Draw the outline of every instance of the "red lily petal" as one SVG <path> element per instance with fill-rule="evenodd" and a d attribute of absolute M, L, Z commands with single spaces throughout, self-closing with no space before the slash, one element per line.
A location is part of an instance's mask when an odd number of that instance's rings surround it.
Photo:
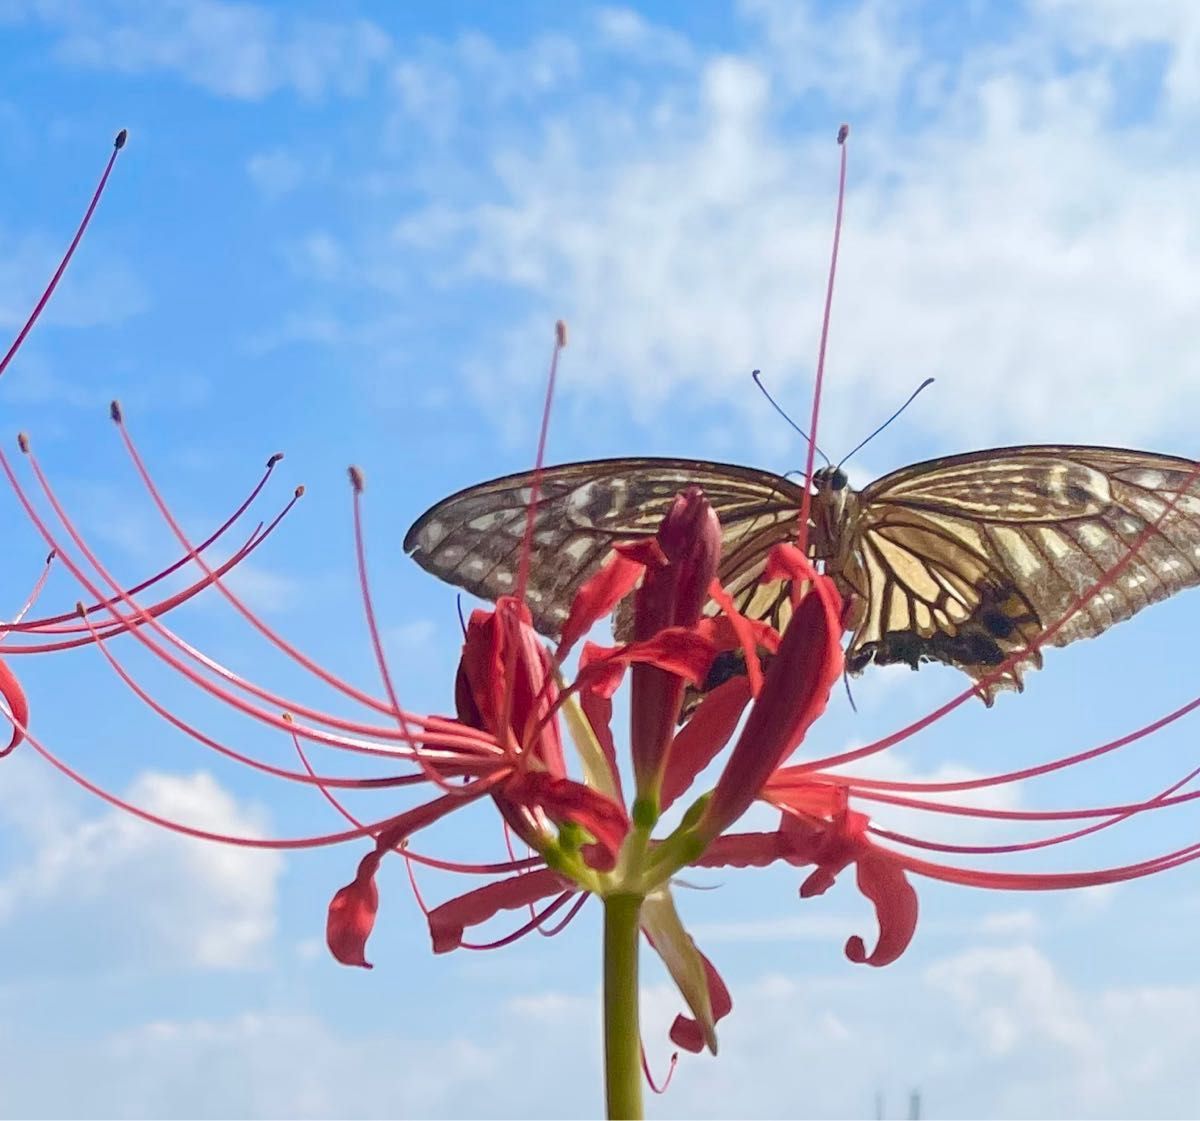
<path fill-rule="evenodd" d="M 702 625 L 713 628 L 708 633 L 719 649 L 741 649 L 745 658 L 746 674 L 750 684 L 752 695 L 757 696 L 761 690 L 763 679 L 761 663 L 757 650 L 759 635 L 756 631 L 764 631 L 769 634 L 776 644 L 770 648 L 776 650 L 779 636 L 774 630 L 758 620 L 752 620 L 737 610 L 734 601 L 718 580 L 714 580 L 709 594 L 719 606 L 721 614 L 711 619 L 702 620 Z M 723 643 L 713 632 L 719 628 L 729 634 Z"/>
<path fill-rule="evenodd" d="M 732 998 L 720 975 L 707 957 L 701 951 L 700 955 L 705 971 L 714 1025 L 732 1011 Z M 694 1019 L 681 1014 L 676 1017 L 669 1033 L 671 1040 L 678 1046 L 692 1053 L 698 1053 L 704 1048 L 706 1041 L 703 1027 Z"/>
<path fill-rule="evenodd" d="M 334 957 L 341 963 L 369 969 L 374 968 L 365 958 L 365 946 L 372 931 L 379 903 L 379 896 L 374 878 L 383 854 L 376 850 L 366 854 L 360 862 L 355 879 L 336 893 L 329 905 L 327 919 L 327 944 Z"/>
<path fill-rule="evenodd" d="M 559 661 L 563 660 L 570 649 L 598 620 L 610 614 L 619 602 L 633 591 L 649 563 L 662 564 L 664 559 L 656 541 L 650 540 L 617 547 L 612 556 L 597 572 L 582 585 L 573 600 L 567 620 L 563 626 L 556 656 Z"/>
<path fill-rule="evenodd" d="M 602 646 L 589 641 L 585 643 L 581 652 L 575 683 L 582 695 L 592 694 L 608 700 L 614 695 L 624 676 L 627 663 L 611 657 L 612 651 L 623 648 Z"/>
<path fill-rule="evenodd" d="M 777 580 L 790 580 L 795 587 L 804 582 L 816 582 L 818 575 L 810 559 L 795 545 L 784 543 L 774 547 L 769 554 L 762 579 L 767 582 Z"/>
<path fill-rule="evenodd" d="M 373 928 L 380 898 L 374 879 L 382 858 L 415 831 L 430 824 L 458 808 L 471 803 L 492 789 L 500 776 L 475 781 L 474 786 L 451 795 L 444 795 L 396 817 L 378 833 L 374 849 L 361 859 L 353 881 L 339 890 L 330 902 L 327 915 L 327 944 L 335 959 L 343 964 L 372 968 L 365 958 L 365 947 Z"/>
<path fill-rule="evenodd" d="M 430 911 L 427 915 L 434 953 L 445 953 L 460 947 L 466 928 L 486 922 L 503 910 L 516 910 L 563 891 L 572 885 L 550 869 L 540 869 L 486 885 L 448 901 Z"/>
<path fill-rule="evenodd" d="M 495 735 L 502 742 L 513 739 L 557 775 L 566 772 L 557 721 L 546 719 L 557 699 L 550 656 L 533 628 L 527 606 L 510 597 L 499 598 L 494 611 L 476 610 L 468 621 L 456 686 L 459 720 Z M 532 729 L 537 729 L 536 741 L 526 744 L 526 739 Z M 506 715 L 507 727 L 498 726 Z"/>
<path fill-rule="evenodd" d="M 541 772 L 530 771 L 517 776 L 505 786 L 504 797 L 520 807 L 532 807 L 540 810 L 558 824 L 574 823 L 587 831 L 596 841 L 596 846 L 589 846 L 589 863 L 604 870 L 611 870 L 630 826 L 624 807 L 582 783 Z"/>
<path fill-rule="evenodd" d="M 586 664 L 582 665 L 576 679 L 579 688 L 596 689 L 610 697 L 616 686 L 609 687 L 614 670 L 620 671 L 632 664 L 651 665 L 695 685 L 699 685 L 704 681 L 717 650 L 707 638 L 692 627 L 668 627 L 648 639 L 606 648 L 589 642 L 585 648 L 587 655 Z"/>
<path fill-rule="evenodd" d="M 774 771 L 802 741 L 812 723 L 824 712 L 832 687 L 842 672 L 843 659 L 840 641 L 842 632 L 840 598 L 831 580 L 819 576 L 796 609 L 769 670 L 762 692 L 754 705 L 715 788 L 701 827 L 710 838 L 725 830 L 753 803 Z"/>
<path fill-rule="evenodd" d="M 692 864 L 702 867 L 766 867 L 779 860 L 802 864 L 812 863 L 809 859 L 794 858 L 786 839 L 779 831 L 749 833 L 725 834 L 714 839 Z"/>
<path fill-rule="evenodd" d="M 4 660 L 0 659 L 0 694 L 13 718 L 13 726 L 10 742 L 0 752 L 0 757 L 6 756 L 17 747 L 24 738 L 24 728 L 28 725 L 29 713 L 28 702 L 18 680 Z"/>
<path fill-rule="evenodd" d="M 736 730 L 743 711 L 751 696 L 751 687 L 748 677 L 738 676 L 725 682 L 706 695 L 682 729 L 676 734 L 668 756 L 662 785 L 661 806 L 664 810 L 689 788 L 696 777 L 726 745 Z"/>
<path fill-rule="evenodd" d="M 874 905 L 880 929 L 879 938 L 874 950 L 868 955 L 862 938 L 856 935 L 849 938 L 845 947 L 846 956 L 854 963 L 880 967 L 895 961 L 907 948 L 913 938 L 918 915 L 918 896 L 908 881 L 903 869 L 878 848 L 860 855 L 857 862 L 857 881 L 859 889 Z"/>
<path fill-rule="evenodd" d="M 634 599 L 634 636 L 638 643 L 663 643 L 671 630 L 682 627 L 693 643 L 700 637 L 693 630 L 701 618 L 710 587 L 717 575 L 721 546 L 721 530 L 717 516 L 699 488 L 692 486 L 678 494 L 660 525 L 657 538 L 669 563 L 656 569 L 648 569 Z M 684 698 L 685 680 L 698 685 L 707 673 L 715 652 L 710 651 L 702 666 L 671 666 L 663 653 L 635 660 L 631 684 L 630 748 L 638 798 L 657 802 L 663 770 Z"/>

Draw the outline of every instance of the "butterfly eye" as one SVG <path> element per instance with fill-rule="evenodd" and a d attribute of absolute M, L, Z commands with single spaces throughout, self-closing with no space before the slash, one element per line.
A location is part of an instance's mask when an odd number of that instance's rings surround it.
<path fill-rule="evenodd" d="M 831 466 L 822 468 L 814 473 L 813 480 L 818 490 L 824 490 L 839 491 L 846 488 L 848 481 L 847 475 L 837 467 Z"/>

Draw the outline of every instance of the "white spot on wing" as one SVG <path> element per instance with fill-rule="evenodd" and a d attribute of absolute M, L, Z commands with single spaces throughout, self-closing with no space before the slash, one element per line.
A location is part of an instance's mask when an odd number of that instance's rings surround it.
<path fill-rule="evenodd" d="M 572 560 L 578 562 L 583 560 L 588 554 L 592 547 L 592 542 L 585 537 L 574 537 L 564 545 L 562 551 Z"/>
<path fill-rule="evenodd" d="M 448 530 L 439 520 L 432 520 L 425 525 L 418 535 L 418 541 L 419 547 L 425 550 L 430 550 L 436 547 L 447 536 Z"/>
<path fill-rule="evenodd" d="M 1150 489 L 1158 489 L 1166 486 L 1166 476 L 1162 471 L 1151 469 L 1140 469 L 1129 472 L 1129 479 L 1135 485 Z"/>

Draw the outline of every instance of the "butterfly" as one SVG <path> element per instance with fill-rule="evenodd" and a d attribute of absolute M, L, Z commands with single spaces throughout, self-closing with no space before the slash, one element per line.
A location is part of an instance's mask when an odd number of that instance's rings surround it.
<path fill-rule="evenodd" d="M 1028 651 L 998 678 L 994 668 L 1024 649 L 1148 535 L 1113 581 L 1068 618 L 1049 641 L 1058 646 L 1096 635 L 1152 603 L 1200 581 L 1200 473 L 1189 459 L 1115 448 L 1049 445 L 1001 448 L 939 458 L 900 469 L 856 492 L 839 466 L 828 466 L 813 473 L 808 549 L 843 593 L 847 631 L 846 668 L 856 675 L 869 665 L 946 663 L 974 678 L 988 706 L 999 688 L 1023 688 L 1022 673 L 1041 666 L 1040 650 Z M 676 493 L 690 484 L 701 487 L 720 518 L 723 536 L 720 578 L 742 612 L 782 630 L 792 612 L 789 583 L 761 581 L 770 548 L 796 538 L 804 487 L 787 477 L 745 466 L 676 458 L 624 458 L 565 464 L 543 470 L 533 527 L 527 600 L 535 627 L 551 637 L 562 627 L 576 591 L 607 559 L 614 543 L 653 534 Z M 534 476 L 521 472 L 468 488 L 434 505 L 408 530 L 403 547 L 424 569 L 487 600 L 514 591 Z"/>

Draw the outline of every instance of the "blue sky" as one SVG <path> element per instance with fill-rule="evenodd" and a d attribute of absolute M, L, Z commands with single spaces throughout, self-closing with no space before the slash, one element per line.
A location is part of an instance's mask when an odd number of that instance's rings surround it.
<path fill-rule="evenodd" d="M 118 574 L 133 581 L 175 555 L 107 421 L 107 401 L 120 396 L 141 449 L 188 527 L 212 526 L 237 502 L 272 451 L 288 453 L 272 491 L 280 504 L 303 481 L 304 502 L 235 582 L 267 619 L 337 672 L 375 688 L 353 577 L 346 464 L 364 467 L 374 587 L 406 704 L 447 711 L 457 646 L 455 598 L 401 555 L 403 531 L 429 503 L 461 486 L 530 464 L 554 319 L 572 327 L 550 439 L 551 459 L 654 453 L 730 459 L 784 471 L 802 466 L 804 449 L 752 390 L 753 367 L 801 415 L 808 400 L 833 206 L 838 123 L 852 123 L 851 175 L 821 443 L 833 454 L 852 446 L 928 375 L 938 383 L 854 463 L 858 483 L 917 459 L 1008 442 L 1108 443 L 1197 454 L 1199 219 L 1200 13 L 1183 0 L 947 5 L 838 4 L 434 5 L 0 0 L 0 328 L 15 333 L 54 265 L 119 127 L 132 134 L 88 239 L 47 315 L 0 386 L 6 442 L 24 428 L 79 522 Z M 563 937 L 435 958 L 398 864 L 387 871 L 372 974 L 335 966 L 320 944 L 328 896 L 350 877 L 359 849 L 270 857 L 183 843 L 118 816 L 68 786 L 26 750 L 0 763 L 0 1114 L 19 1116 L 588 1116 L 598 1108 L 596 924 L 589 908 Z M 851 883 L 801 903 L 794 872 L 715 876 L 680 905 L 735 993 L 719 1059 L 686 1059 L 655 1116 L 850 1116 L 901 1115 L 918 1087 L 928 1116 L 1194 1116 L 1199 1109 L 1195 878 L 1187 869 L 1116 889 L 1040 897 L 986 896 L 921 884 L 922 920 L 910 953 L 882 972 L 849 965 L 840 946 L 872 921 Z M 1199 692 L 1192 653 L 1200 597 L 1186 594 L 1095 641 L 1052 653 L 1023 696 L 964 709 L 876 765 L 887 776 L 967 776 L 1080 749 L 1142 724 Z M 325 803 L 222 766 L 141 710 L 94 652 L 18 662 L 39 734 L 105 786 L 197 823 L 290 836 L 339 827 Z M 1102 765 L 1004 796 L 1008 805 L 1078 805 L 1152 790 L 1193 763 L 1196 738 L 1186 724 Z M 950 672 L 867 674 L 820 728 L 822 752 L 874 738 L 958 691 Z M 178 613 L 185 636 L 234 667 L 320 704 L 329 700 L 212 598 Z M 1040 866 L 1090 867 L 1142 857 L 1193 837 L 1182 815 L 1134 824 Z M 172 704 L 236 743 L 286 761 L 286 744 L 203 700 L 131 649 L 128 660 Z M 11 611 L 22 603 L 46 551 L 7 497 L 3 566 Z M 646 996 L 647 1047 L 660 1070 L 678 997 L 652 972 Z M 439 851 L 495 853 L 500 839 L 486 815 L 434 835 Z M 80 594 L 56 572 L 43 602 L 68 607 Z"/>

